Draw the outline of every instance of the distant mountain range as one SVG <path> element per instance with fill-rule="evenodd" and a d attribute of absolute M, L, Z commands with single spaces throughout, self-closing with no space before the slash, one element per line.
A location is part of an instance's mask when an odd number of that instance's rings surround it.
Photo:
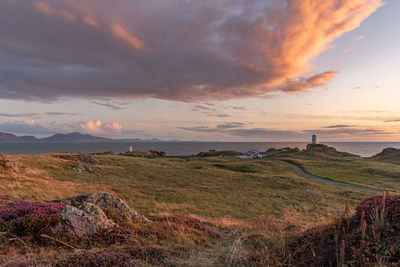
<path fill-rule="evenodd" d="M 115 139 L 99 137 L 88 134 L 84 134 L 76 132 L 72 133 L 64 134 L 55 134 L 49 137 L 43 138 L 37 138 L 34 136 L 19 136 L 9 133 L 4 133 L 0 132 L 0 142 L 23 142 L 30 143 L 34 142 L 55 143 L 63 143 L 96 142 L 159 142 L 159 139 L 148 139 L 144 140 L 140 139 Z"/>
<path fill-rule="evenodd" d="M 0 132 L 0 142 L 34 142 L 39 140 L 35 137 L 33 136 L 17 136 L 13 134 L 8 133 L 4 133 Z"/>

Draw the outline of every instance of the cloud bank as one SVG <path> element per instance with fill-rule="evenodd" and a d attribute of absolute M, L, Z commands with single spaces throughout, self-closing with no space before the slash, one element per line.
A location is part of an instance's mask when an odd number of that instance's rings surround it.
<path fill-rule="evenodd" d="M 318 129 L 308 129 L 295 131 L 291 130 L 272 129 L 264 128 L 248 128 L 245 123 L 235 122 L 227 122 L 223 124 L 216 125 L 216 127 L 199 126 L 191 127 L 180 127 L 180 129 L 187 131 L 201 133 L 209 133 L 222 134 L 226 136 L 247 138 L 249 139 L 258 138 L 256 139 L 266 141 L 270 140 L 275 141 L 279 140 L 280 141 L 289 140 L 294 141 L 299 140 L 304 141 L 311 137 L 312 134 L 316 134 L 324 139 L 337 140 L 350 140 L 354 138 L 374 138 L 389 137 L 397 134 L 396 132 L 366 127 L 362 127 L 350 125 L 336 125 L 328 126 Z"/>
<path fill-rule="evenodd" d="M 205 0 L 199 1 L 177 0 L 114 0 L 62 0 L 58 1 L 42 0 L 17 0 L 9 1 L 1 0 L 0 5 L 0 98 L 42 101 L 50 101 L 64 97 L 101 98 L 151 97 L 183 101 L 217 100 L 266 95 L 274 91 L 295 92 L 327 85 L 337 72 L 330 70 L 320 73 L 310 73 L 309 61 L 327 48 L 330 42 L 344 33 L 358 27 L 360 23 L 383 4 L 382 0 L 247 0 Z"/>
<path fill-rule="evenodd" d="M 58 133 L 80 132 L 83 133 L 96 134 L 108 136 L 118 135 L 123 131 L 123 127 L 119 124 L 115 122 L 109 123 L 104 123 L 99 120 L 91 121 L 74 122 L 64 123 L 59 123 L 55 122 L 45 123 L 37 122 L 34 120 L 27 121 L 22 121 L 4 122 L 0 123 L 0 132 L 5 132 L 17 134 L 33 134 L 44 135 Z"/>

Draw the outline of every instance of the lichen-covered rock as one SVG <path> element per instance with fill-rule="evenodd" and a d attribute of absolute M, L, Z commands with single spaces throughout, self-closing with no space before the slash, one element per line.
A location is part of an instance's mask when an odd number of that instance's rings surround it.
<path fill-rule="evenodd" d="M 110 194 L 104 193 L 91 193 L 93 194 L 81 195 L 66 199 L 57 200 L 49 202 L 32 202 L 10 198 L 10 197 L 0 195 L 0 232 L 11 232 L 18 235 L 28 235 L 39 236 L 44 233 L 49 234 L 63 235 L 90 236 L 104 230 L 130 224 L 135 221 L 142 221 L 151 222 L 147 218 L 139 214 L 133 210 L 122 200 Z"/>
<path fill-rule="evenodd" d="M 93 172 L 92 166 L 93 167 L 98 167 L 99 163 L 95 158 L 90 155 L 85 154 L 81 153 L 63 153 L 59 154 L 53 154 L 53 157 L 64 160 L 68 161 L 72 161 L 74 163 L 73 170 L 74 170 L 80 173 L 89 173 Z"/>
<path fill-rule="evenodd" d="M 83 153 L 61 153 L 59 154 L 54 154 L 53 156 L 56 158 L 60 159 L 73 161 L 82 163 L 94 166 L 96 166 L 98 165 L 98 161 L 91 156 Z"/>
<path fill-rule="evenodd" d="M 61 222 L 56 230 L 58 234 L 65 234 L 72 233 L 79 236 L 86 235 L 91 235 L 96 233 L 101 230 L 108 229 L 120 225 L 132 223 L 134 221 L 149 221 L 147 218 L 139 214 L 130 208 L 124 201 L 119 198 L 115 197 L 111 194 L 105 193 L 93 193 L 55 201 L 68 205 L 59 213 L 61 217 Z"/>
<path fill-rule="evenodd" d="M 4 155 L 0 154 L 0 173 L 19 173 L 19 169 L 16 163 L 6 158 Z"/>
<path fill-rule="evenodd" d="M 85 203 L 80 209 L 72 206 L 67 206 L 61 211 L 59 213 L 61 220 L 60 224 L 55 229 L 57 234 L 74 234 L 78 236 L 88 235 L 92 235 L 96 233 L 101 230 L 107 229 L 117 226 L 112 220 L 108 219 L 102 210 L 96 206 L 90 203 Z"/>

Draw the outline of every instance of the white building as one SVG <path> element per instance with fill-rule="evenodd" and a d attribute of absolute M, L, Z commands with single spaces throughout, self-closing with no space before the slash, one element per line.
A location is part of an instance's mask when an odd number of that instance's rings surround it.
<path fill-rule="evenodd" d="M 239 158 L 246 159 L 258 159 L 265 158 L 267 157 L 267 153 L 266 152 L 250 151 L 248 152 L 243 155 L 239 156 Z"/>

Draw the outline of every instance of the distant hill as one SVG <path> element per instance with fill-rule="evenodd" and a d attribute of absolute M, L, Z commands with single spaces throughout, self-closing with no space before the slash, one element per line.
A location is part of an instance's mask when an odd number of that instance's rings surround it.
<path fill-rule="evenodd" d="M 97 142 L 160 142 L 160 139 L 128 139 L 130 138 L 122 139 L 114 139 L 95 136 L 88 134 L 84 134 L 76 132 L 66 134 L 62 134 L 58 133 L 46 138 L 37 138 L 34 136 L 18 136 L 10 133 L 6 133 L 0 132 L 0 142 L 33 142 L 56 143 L 62 143 Z"/>
<path fill-rule="evenodd" d="M 400 164 L 400 149 L 392 148 L 385 148 L 383 151 L 371 157 L 371 159 L 377 160 L 380 161 L 384 161 L 393 163 Z"/>
<path fill-rule="evenodd" d="M 0 142 L 35 142 L 39 140 L 36 137 L 32 136 L 17 136 L 13 134 L 0 132 Z"/>
<path fill-rule="evenodd" d="M 88 134 L 83 134 L 76 132 L 72 133 L 64 134 L 55 134 L 49 137 L 39 139 L 40 142 L 63 142 L 67 143 L 72 142 L 109 142 L 114 140 L 112 139 L 106 138 L 93 136 Z"/>

